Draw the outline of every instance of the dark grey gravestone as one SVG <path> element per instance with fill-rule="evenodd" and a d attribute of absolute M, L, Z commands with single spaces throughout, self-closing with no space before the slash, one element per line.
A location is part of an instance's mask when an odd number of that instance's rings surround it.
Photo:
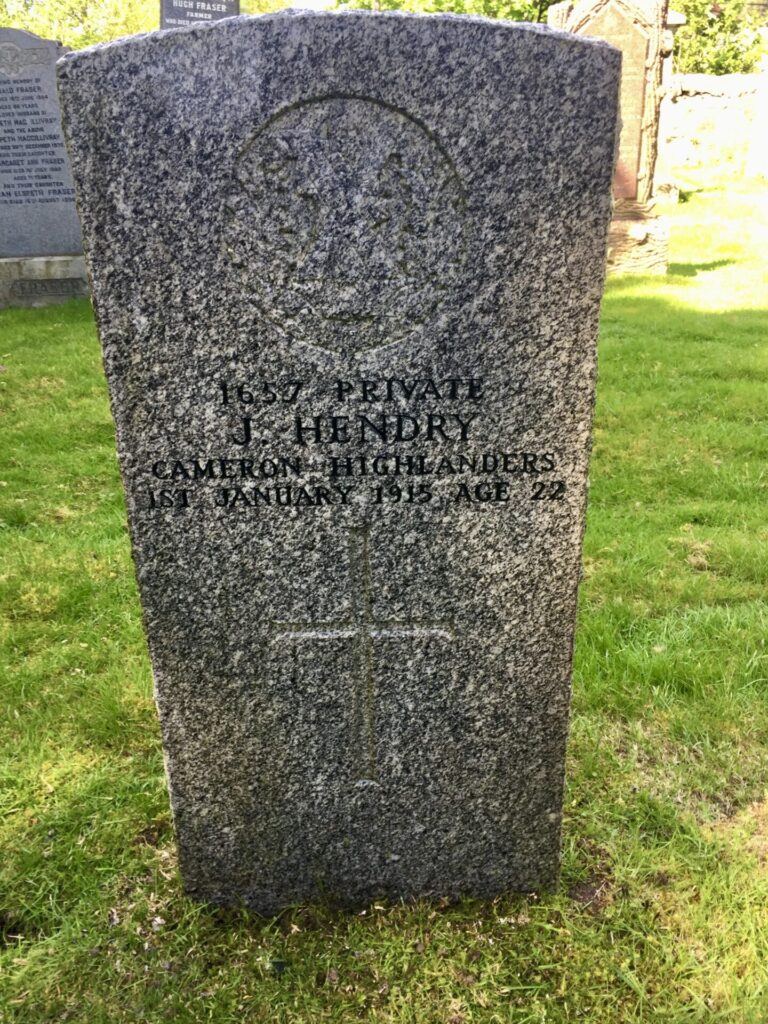
<path fill-rule="evenodd" d="M 551 885 L 557 877 L 575 609 L 586 498 L 598 310 L 602 290 L 616 126 L 620 54 L 605 44 L 537 27 L 445 16 L 286 13 L 127 41 L 67 57 L 59 68 L 66 127 L 81 204 L 164 738 L 183 877 L 189 894 L 216 902 L 243 901 L 263 911 L 323 895 L 352 905 L 382 895 L 493 893 Z"/>
<path fill-rule="evenodd" d="M 59 104 L 56 92 L 55 63 L 63 50 L 59 44 L 20 30 L 0 28 L 0 226 L 0 258 L 75 255 L 82 252 L 80 228 L 75 205 L 72 178 L 62 135 Z"/>
<path fill-rule="evenodd" d="M 161 0 L 161 28 L 166 29 L 199 24 L 236 16 L 240 13 L 240 0 Z"/>

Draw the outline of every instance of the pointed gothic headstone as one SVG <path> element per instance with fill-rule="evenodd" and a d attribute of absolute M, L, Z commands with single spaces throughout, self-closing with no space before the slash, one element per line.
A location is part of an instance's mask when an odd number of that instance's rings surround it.
<path fill-rule="evenodd" d="M 622 51 L 620 103 L 622 124 L 614 182 L 615 209 L 609 237 L 608 266 L 613 272 L 666 273 L 668 262 L 668 224 L 654 209 L 654 180 L 658 143 L 663 67 L 672 50 L 672 35 L 667 24 L 668 0 L 563 0 L 547 10 L 548 23 L 554 28 L 567 30 L 586 37 L 602 39 Z"/>
<path fill-rule="evenodd" d="M 594 389 L 596 327 L 603 280 L 615 133 L 620 55 L 608 46 L 539 28 L 444 16 L 286 13 L 126 41 L 70 56 L 60 66 L 60 85 L 115 420 L 136 565 L 155 677 L 184 882 L 190 894 L 215 902 L 245 902 L 263 911 L 322 896 L 353 904 L 381 895 L 486 894 L 551 885 L 557 875 L 573 638 Z"/>

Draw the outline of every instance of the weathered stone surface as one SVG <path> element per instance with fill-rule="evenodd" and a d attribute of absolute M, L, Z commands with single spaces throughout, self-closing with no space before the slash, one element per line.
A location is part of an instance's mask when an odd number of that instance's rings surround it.
<path fill-rule="evenodd" d="M 39 307 L 64 302 L 76 297 L 87 297 L 88 285 L 83 256 L 55 256 L 51 257 L 34 257 L 11 259 L 0 259 L 0 308 L 11 306 Z"/>
<path fill-rule="evenodd" d="M 189 893 L 214 902 L 244 901 L 263 911 L 323 895 L 351 905 L 381 895 L 494 893 L 550 885 L 557 875 L 574 619 L 586 495 L 598 309 L 603 281 L 616 122 L 620 54 L 606 45 L 536 27 L 443 16 L 287 13 L 131 40 L 67 57 L 60 67 L 60 85 L 116 425 L 137 570 L 156 683 L 184 881 Z"/>
<path fill-rule="evenodd" d="M 673 76 L 665 93 L 661 114 L 659 160 L 656 177 L 657 188 L 675 194 L 680 189 L 711 188 L 728 179 L 764 177 L 768 166 L 768 73 L 751 74 L 711 75 L 692 74 Z"/>
<path fill-rule="evenodd" d="M 622 70 L 620 100 L 622 126 L 614 182 L 615 210 L 610 234 L 608 270 L 614 273 L 667 273 L 669 224 L 655 212 L 652 201 L 658 145 L 660 108 L 664 67 L 672 49 L 672 33 L 667 24 L 668 0 L 566 0 L 550 7 L 547 13 L 549 25 L 608 42 L 622 50 Z"/>
<path fill-rule="evenodd" d="M 56 92 L 55 63 L 63 50 L 59 44 L 24 31 L 0 27 L 0 257 L 73 256 L 82 252 L 79 222 L 75 208 L 73 184 L 61 129 L 59 104 Z"/>
<path fill-rule="evenodd" d="M 636 273 L 646 275 L 662 275 L 667 273 L 669 244 L 669 231 L 667 219 L 654 214 L 653 204 L 637 204 L 624 200 L 615 210 L 609 231 L 607 265 L 608 273 Z"/>

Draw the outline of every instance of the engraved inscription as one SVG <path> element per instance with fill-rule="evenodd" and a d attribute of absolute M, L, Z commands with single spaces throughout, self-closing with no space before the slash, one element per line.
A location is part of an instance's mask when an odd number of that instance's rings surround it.
<path fill-rule="evenodd" d="M 370 534 L 367 527 L 350 529 L 349 534 L 349 556 L 352 581 L 352 616 L 349 620 L 337 622 L 292 623 L 280 622 L 273 623 L 273 639 L 282 641 L 325 640 L 340 638 L 353 638 L 358 645 L 359 685 L 354 695 L 355 719 L 360 737 L 358 741 L 361 757 L 360 781 L 376 782 L 375 695 L 374 658 L 373 640 L 377 638 L 435 637 L 452 640 L 456 631 L 453 622 L 402 622 L 395 620 L 376 620 L 373 615 L 372 582 L 369 549 Z"/>
<path fill-rule="evenodd" d="M 240 380 L 223 378 L 210 386 L 210 397 L 218 398 L 219 434 L 213 450 L 178 452 L 173 458 L 159 454 L 143 469 L 146 488 L 140 500 L 149 511 L 183 511 L 203 507 L 267 515 L 334 507 L 351 507 L 371 513 L 384 507 L 437 506 L 488 507 L 536 502 L 539 509 L 558 501 L 567 503 L 570 497 L 562 472 L 568 464 L 566 454 L 521 447 L 491 447 L 484 438 L 486 382 L 478 376 L 446 377 L 437 374 L 418 377 L 345 378 L 304 380 L 285 378 Z"/>
<path fill-rule="evenodd" d="M 433 322 L 460 277 L 464 248 L 465 204 L 462 186 L 452 162 L 434 135 L 409 115 L 372 99 L 344 96 L 305 101 L 277 114 L 258 131 L 237 160 L 227 198 L 225 246 L 262 312 L 292 338 L 330 350 L 361 352 L 399 341 Z"/>
<path fill-rule="evenodd" d="M 31 297 L 56 295 L 65 296 L 78 296 L 87 295 L 87 282 L 82 278 L 72 277 L 68 278 L 36 279 L 18 279 L 12 282 L 10 290 L 11 294 L 16 297 Z"/>

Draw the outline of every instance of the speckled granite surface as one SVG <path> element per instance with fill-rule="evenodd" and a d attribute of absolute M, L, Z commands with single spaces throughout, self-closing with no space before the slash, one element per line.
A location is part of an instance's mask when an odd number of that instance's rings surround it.
<path fill-rule="evenodd" d="M 496 893 L 552 885 L 557 875 L 574 622 L 593 403 L 596 330 L 609 217 L 620 57 L 610 46 L 540 28 L 444 16 L 288 13 L 140 37 L 68 56 L 59 66 L 60 89 L 117 432 L 136 564 L 155 676 L 184 881 L 190 895 L 216 902 L 245 902 L 263 912 L 318 896 L 353 905 L 377 896 Z"/>

